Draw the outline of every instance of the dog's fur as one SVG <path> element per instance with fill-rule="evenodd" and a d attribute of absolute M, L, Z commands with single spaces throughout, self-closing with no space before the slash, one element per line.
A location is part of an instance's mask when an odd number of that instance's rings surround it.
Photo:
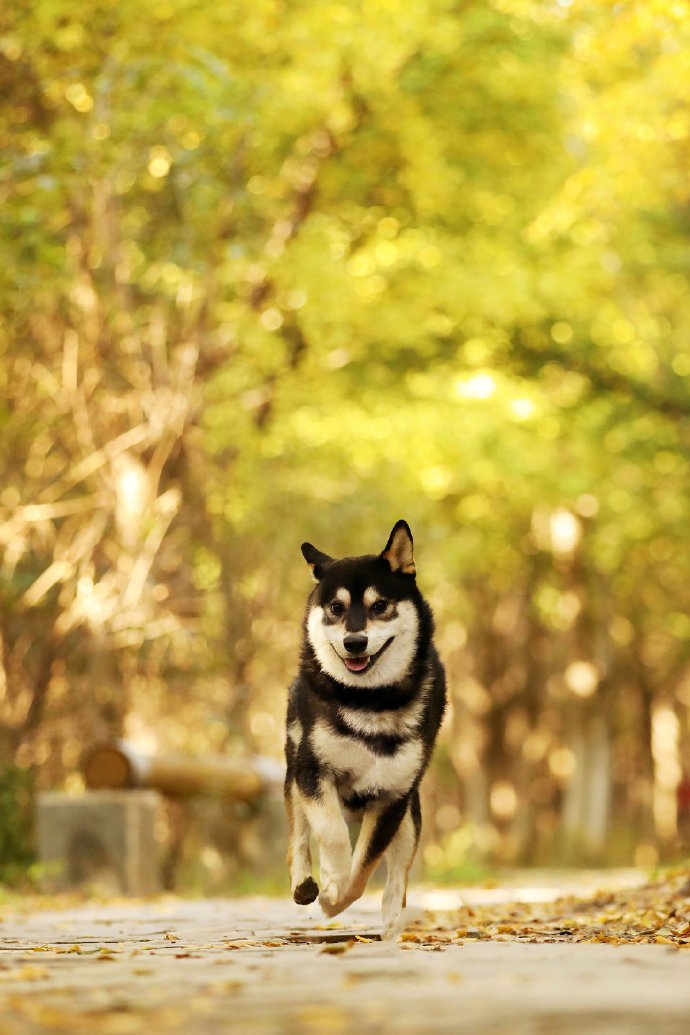
<path fill-rule="evenodd" d="M 402 920 L 408 874 L 421 832 L 419 784 L 427 767 L 446 706 L 444 670 L 433 643 L 433 613 L 416 586 L 412 535 L 405 521 L 397 521 L 381 554 L 334 560 L 307 543 L 301 547 L 316 583 L 307 603 L 299 675 L 288 692 L 285 790 L 289 835 L 288 863 L 294 900 L 301 905 L 314 901 L 320 891 L 311 873 L 310 834 L 317 839 L 321 884 L 319 901 L 328 916 L 336 915 L 361 896 L 371 875 L 385 854 L 388 878 L 383 896 L 384 937 L 394 937 Z M 361 816 L 361 829 L 353 854 L 345 816 Z"/>

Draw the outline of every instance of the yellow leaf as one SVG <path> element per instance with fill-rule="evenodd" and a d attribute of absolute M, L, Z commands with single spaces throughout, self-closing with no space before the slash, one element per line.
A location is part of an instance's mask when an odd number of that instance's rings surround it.
<path fill-rule="evenodd" d="M 356 944 L 356 940 L 354 937 L 344 942 L 327 943 L 321 948 L 320 952 L 325 954 L 338 955 L 346 952 Z"/>

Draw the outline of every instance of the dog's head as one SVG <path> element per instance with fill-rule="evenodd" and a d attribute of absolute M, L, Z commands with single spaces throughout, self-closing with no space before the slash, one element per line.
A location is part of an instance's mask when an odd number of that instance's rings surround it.
<path fill-rule="evenodd" d="M 421 598 L 416 586 L 412 535 L 406 521 L 398 521 L 394 527 L 385 548 L 380 554 L 334 560 L 308 543 L 302 544 L 302 552 L 318 585 L 310 598 L 306 621 L 307 637 L 322 670 L 340 683 L 365 689 L 396 684 L 408 674 L 415 656 L 420 630 Z"/>

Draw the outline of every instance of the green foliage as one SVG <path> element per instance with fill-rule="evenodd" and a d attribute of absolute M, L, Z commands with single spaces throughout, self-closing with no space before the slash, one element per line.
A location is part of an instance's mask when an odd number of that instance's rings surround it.
<path fill-rule="evenodd" d="M 418 539 L 420 577 L 434 602 L 455 696 L 447 759 L 470 792 L 452 791 L 438 767 L 439 808 L 455 794 L 497 853 L 558 850 L 557 812 L 569 794 L 578 839 L 589 799 L 572 775 L 594 765 L 597 715 L 608 725 L 607 792 L 640 830 L 640 844 L 671 850 L 670 790 L 662 755 L 677 772 L 687 751 L 690 655 L 688 437 L 690 353 L 686 192 L 690 8 L 678 0 L 586 2 L 387 0 L 219 5 L 41 0 L 0 15 L 0 201 L 0 371 L 7 403 L 0 416 L 6 665 L 13 674 L 4 722 L 11 751 L 27 764 L 49 756 L 55 778 L 74 765 L 76 746 L 58 759 L 56 748 L 65 712 L 79 713 L 82 737 L 127 731 L 196 748 L 279 750 L 283 689 L 294 662 L 306 575 L 296 546 L 307 537 L 333 553 L 376 548 L 396 518 L 407 516 Z M 671 707 L 678 733 L 652 752 L 654 716 Z M 514 820 L 494 808 L 506 779 L 519 789 Z M 656 792 L 655 836 L 643 827 Z M 572 673 L 595 672 L 592 693 Z"/>
<path fill-rule="evenodd" d="M 12 884 L 25 877 L 27 871 L 35 860 L 33 842 L 32 819 L 33 814 L 32 803 L 33 782 L 31 772 L 11 766 L 0 771 L 0 883 Z"/>

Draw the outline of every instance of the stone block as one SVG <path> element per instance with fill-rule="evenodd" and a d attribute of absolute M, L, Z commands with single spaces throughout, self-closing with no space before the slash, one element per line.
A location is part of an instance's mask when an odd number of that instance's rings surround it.
<path fill-rule="evenodd" d="M 96 889 L 136 896 L 154 894 L 160 891 L 160 850 L 156 835 L 161 813 L 161 798 L 157 792 L 148 790 L 100 791 L 86 791 L 80 797 L 57 792 L 38 794 L 36 821 L 39 859 L 45 867 L 45 883 L 54 888 L 86 886 Z"/>

